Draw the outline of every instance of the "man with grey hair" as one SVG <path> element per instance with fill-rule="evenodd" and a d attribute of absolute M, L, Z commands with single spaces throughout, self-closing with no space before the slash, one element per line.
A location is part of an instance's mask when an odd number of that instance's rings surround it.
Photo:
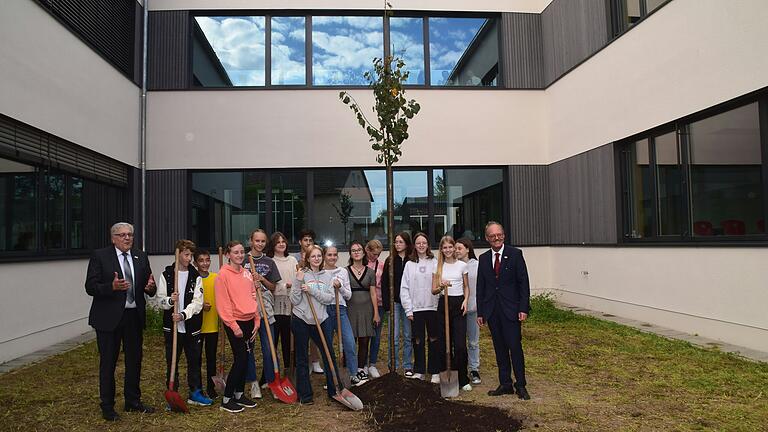
<path fill-rule="evenodd" d="M 148 258 L 144 252 L 132 249 L 134 238 L 134 228 L 130 223 L 120 222 L 113 225 L 111 229 L 111 246 L 94 251 L 89 262 L 85 283 L 86 293 L 93 297 L 89 315 L 89 323 L 96 331 L 100 362 L 99 369 L 99 382 L 100 404 L 103 419 L 110 421 L 116 421 L 120 418 L 114 409 L 115 387 L 115 369 L 122 343 L 124 354 L 125 370 L 124 387 L 125 411 L 134 411 L 147 413 L 155 411 L 142 403 L 139 384 L 142 358 L 143 330 L 145 326 L 145 295 L 155 296 L 156 288 Z"/>
<path fill-rule="evenodd" d="M 517 393 L 519 398 L 525 400 L 530 399 L 526 386 L 524 358 L 521 340 L 521 323 L 527 319 L 529 311 L 530 289 L 527 268 L 521 251 L 506 243 L 504 230 L 500 223 L 493 221 L 486 223 L 485 236 L 491 248 L 479 257 L 476 293 L 478 312 L 478 325 L 489 324 L 496 357 L 500 384 L 497 389 L 487 392 L 491 397 Z M 516 380 L 513 386 L 512 377 L 513 370 Z"/>

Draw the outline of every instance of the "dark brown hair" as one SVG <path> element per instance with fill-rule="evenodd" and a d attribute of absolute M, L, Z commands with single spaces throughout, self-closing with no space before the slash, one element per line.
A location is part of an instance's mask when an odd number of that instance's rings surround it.
<path fill-rule="evenodd" d="M 283 233 L 279 231 L 275 231 L 269 239 L 267 246 L 265 250 L 266 255 L 273 258 L 275 254 L 275 246 L 281 239 L 286 242 L 286 249 L 284 252 L 284 257 L 288 257 L 288 253 L 287 244 L 288 243 L 287 239 Z"/>
<path fill-rule="evenodd" d="M 368 262 L 365 246 L 359 241 L 354 241 L 350 243 L 349 248 L 349 256 L 348 265 L 353 265 L 354 261 L 352 257 L 352 254 L 351 249 L 356 245 L 360 246 L 361 247 L 363 252 L 362 263 L 367 266 Z"/>
<path fill-rule="evenodd" d="M 463 237 L 457 240 L 456 239 L 456 243 L 460 243 L 468 249 L 468 257 L 471 259 L 477 259 L 474 250 L 471 240 L 465 237 Z"/>
<path fill-rule="evenodd" d="M 181 239 L 176 241 L 175 245 L 175 249 L 178 249 L 179 253 L 180 253 L 186 250 L 190 250 L 194 255 L 196 248 L 196 247 L 195 243 L 190 240 L 185 239 Z"/>
<path fill-rule="evenodd" d="M 419 262 L 418 253 L 415 248 L 415 244 L 416 240 L 420 237 L 424 237 L 427 242 L 427 246 L 426 255 L 429 258 L 435 258 L 431 250 L 429 238 L 425 233 L 421 232 L 417 232 L 413 237 L 413 246 L 411 255 L 410 260 L 415 262 Z"/>

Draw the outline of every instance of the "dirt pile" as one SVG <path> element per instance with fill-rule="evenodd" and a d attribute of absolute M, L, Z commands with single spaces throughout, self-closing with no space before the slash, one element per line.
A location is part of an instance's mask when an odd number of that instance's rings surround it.
<path fill-rule="evenodd" d="M 385 431 L 397 431 L 440 432 L 449 431 L 472 432 L 519 431 L 522 427 L 522 421 L 497 408 L 441 398 L 439 386 L 424 381 L 405 378 L 393 373 L 389 373 L 360 387 L 356 387 L 353 391 L 364 403 L 369 413 L 368 422 L 378 430 Z"/>

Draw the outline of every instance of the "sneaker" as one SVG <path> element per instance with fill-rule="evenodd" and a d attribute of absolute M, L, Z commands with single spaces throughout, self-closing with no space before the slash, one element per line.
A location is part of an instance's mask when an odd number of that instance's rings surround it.
<path fill-rule="evenodd" d="M 481 384 L 481 379 L 478 371 L 472 371 L 470 372 L 471 384 L 476 385 L 477 385 Z"/>
<path fill-rule="evenodd" d="M 251 397 L 256 399 L 260 399 L 262 398 L 262 394 L 261 389 L 258 383 L 259 382 L 253 382 L 251 386 Z"/>
<path fill-rule="evenodd" d="M 354 385 L 359 386 L 365 383 L 370 379 L 363 369 L 359 369 L 357 374 L 356 377 L 358 379 L 358 383 Z"/>
<path fill-rule="evenodd" d="M 236 403 L 241 406 L 247 408 L 253 408 L 257 406 L 256 402 L 253 401 L 245 397 L 246 396 L 242 394 L 240 398 L 232 399 Z"/>
<path fill-rule="evenodd" d="M 211 399 L 213 400 L 218 398 L 218 394 L 214 388 L 209 388 L 207 391 L 207 396 Z"/>
<path fill-rule="evenodd" d="M 187 403 L 191 405 L 202 406 L 209 406 L 213 404 L 213 401 L 203 395 L 201 390 L 198 389 L 191 393 L 187 401 Z"/>
<path fill-rule="evenodd" d="M 318 362 L 313 362 L 312 365 L 312 372 L 316 374 L 324 374 L 324 371 L 320 365 L 320 363 Z"/>
<path fill-rule="evenodd" d="M 360 385 L 360 380 L 357 375 L 354 375 L 350 376 L 350 383 L 352 387 Z"/>
<path fill-rule="evenodd" d="M 430 382 L 434 384 L 439 384 L 440 382 L 440 378 L 438 374 L 432 374 Z"/>
<path fill-rule="evenodd" d="M 405 371 L 405 377 L 408 378 L 412 378 L 413 376 L 413 371 L 409 369 Z"/>
<path fill-rule="evenodd" d="M 375 379 L 380 377 L 381 375 L 375 366 L 371 366 L 367 367 L 366 373 L 372 378 Z"/>
<path fill-rule="evenodd" d="M 424 375 L 419 373 L 412 373 L 414 374 L 410 377 L 413 379 L 419 380 L 423 380 L 424 379 Z"/>
<path fill-rule="evenodd" d="M 307 399 L 309 400 L 299 401 L 300 406 L 301 405 L 314 405 L 314 403 L 313 399 Z"/>
<path fill-rule="evenodd" d="M 465 385 L 461 388 L 461 390 L 466 391 L 471 391 L 472 389 L 471 383 L 470 385 L 469 383 Z"/>
<path fill-rule="evenodd" d="M 223 402 L 220 407 L 220 410 L 229 412 L 234 413 L 242 412 L 244 410 L 243 406 L 239 405 L 235 400 L 233 397 L 226 402 Z"/>

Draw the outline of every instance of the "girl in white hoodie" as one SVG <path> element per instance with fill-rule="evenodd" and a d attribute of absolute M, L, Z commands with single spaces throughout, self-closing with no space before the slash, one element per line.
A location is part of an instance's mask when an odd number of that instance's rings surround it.
<path fill-rule="evenodd" d="M 403 272 L 400 290 L 400 301 L 407 317 L 411 322 L 414 357 L 414 373 L 412 378 L 423 379 L 427 371 L 435 377 L 439 377 L 440 353 L 439 339 L 441 332 L 437 315 L 438 297 L 432 293 L 433 277 L 437 262 L 429 247 L 429 241 L 426 234 L 420 232 L 414 235 L 414 249 L 410 258 L 406 263 Z M 425 341 L 429 339 L 429 359 L 425 368 Z"/>

